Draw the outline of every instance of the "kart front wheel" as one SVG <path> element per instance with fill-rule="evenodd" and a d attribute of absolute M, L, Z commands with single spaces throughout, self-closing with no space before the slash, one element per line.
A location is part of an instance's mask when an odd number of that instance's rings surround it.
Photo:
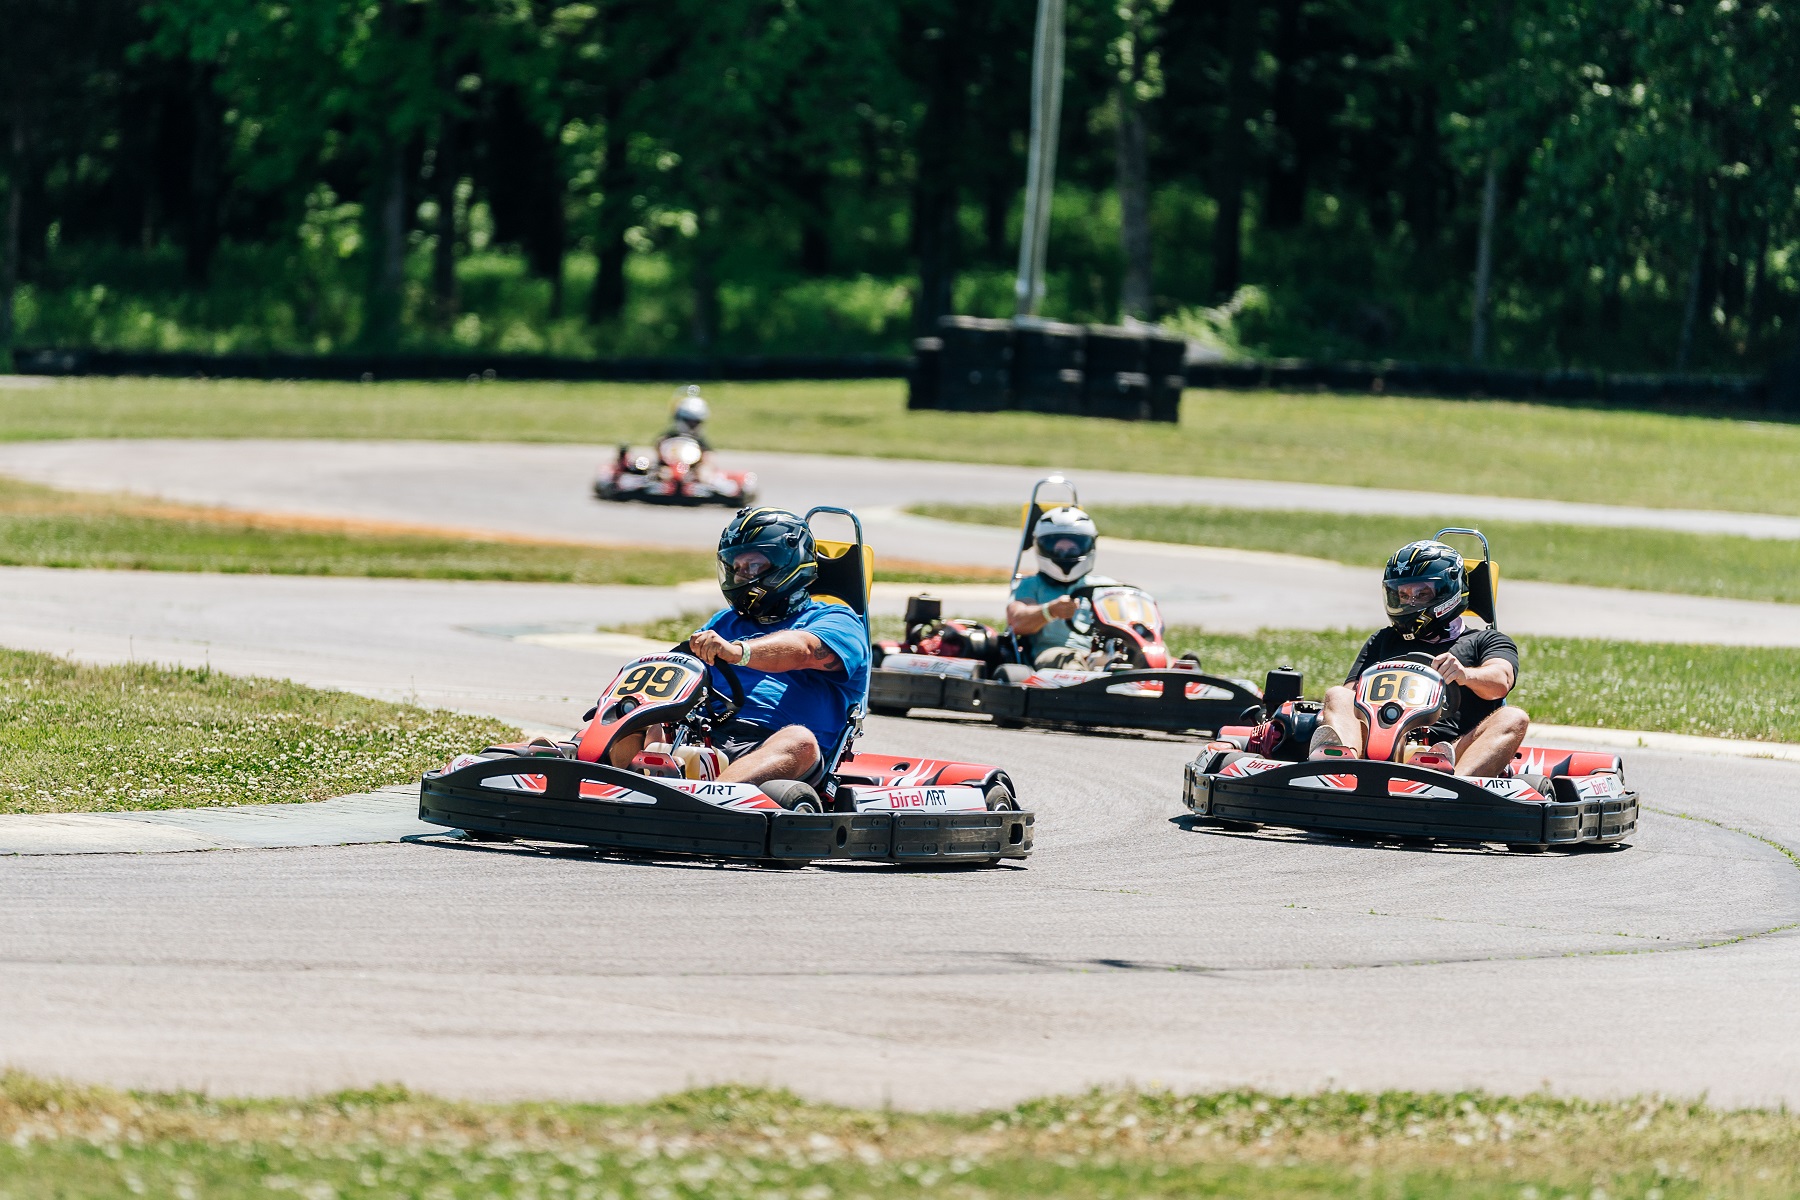
<path fill-rule="evenodd" d="M 986 807 L 990 811 L 1019 811 L 1019 805 L 1011 790 L 1003 783 L 996 782 L 985 790 Z"/>

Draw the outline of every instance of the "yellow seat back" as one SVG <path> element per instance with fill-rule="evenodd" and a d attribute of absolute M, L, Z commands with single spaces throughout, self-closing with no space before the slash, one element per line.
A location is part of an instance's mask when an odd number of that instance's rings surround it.
<path fill-rule="evenodd" d="M 817 577 L 808 591 L 819 602 L 844 604 L 862 617 L 867 615 L 873 580 L 873 552 L 868 546 L 836 541 L 816 540 Z M 860 555 L 852 553 L 860 548 Z"/>

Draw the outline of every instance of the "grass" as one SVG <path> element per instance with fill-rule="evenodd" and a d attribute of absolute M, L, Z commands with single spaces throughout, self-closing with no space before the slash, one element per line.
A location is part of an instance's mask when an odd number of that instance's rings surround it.
<path fill-rule="evenodd" d="M 1479 527 L 1489 536 L 1505 578 L 1792 603 L 1800 603 L 1800 542 L 1642 529 L 1617 529 L 1434 516 L 1401 517 L 1183 506 L 1095 506 L 1092 513 L 1106 534 L 1131 539 L 1293 553 L 1379 569 L 1396 547 L 1450 525 Z M 908 510 L 940 519 L 1016 527 L 1019 519 L 1017 506 L 930 504 Z"/>
<path fill-rule="evenodd" d="M 1785 1112 L 1731 1111 L 1651 1099 L 1604 1102 L 1464 1093 L 1330 1092 L 1298 1097 L 1235 1090 L 1186 1096 L 1159 1092 L 1100 1092 L 1032 1101 L 1009 1109 L 962 1115 L 857 1110 L 807 1103 L 785 1092 L 724 1086 L 685 1092 L 633 1106 L 455 1103 L 388 1087 L 302 1099 L 223 1100 L 192 1093 L 124 1093 L 9 1074 L 0 1077 L 0 1198 L 167 1196 L 195 1200 L 269 1193 L 311 1198 L 394 1197 L 739 1198 L 1140 1196 L 1498 1198 L 1525 1200 L 1576 1195 L 1669 1200 L 1706 1196 L 1781 1197 L 1800 1189 L 1800 1118 Z"/>
<path fill-rule="evenodd" d="M 1521 648 L 1520 682 L 1512 697 L 1536 722 L 1794 743 L 1800 741 L 1800 649 L 1645 643 L 1536 636 L 1517 639 Z M 1253 635 L 1217 634 L 1190 627 L 1170 628 L 1167 641 L 1172 648 L 1198 650 L 1205 671 L 1258 681 L 1270 667 L 1286 663 L 1306 672 L 1308 696 L 1319 698 L 1327 685 L 1341 682 L 1369 631 L 1262 631 Z"/>
<path fill-rule="evenodd" d="M 516 539 L 474 538 L 382 522 L 319 520 L 143 501 L 128 497 L 71 493 L 0 477 L 0 565 L 252 573 L 670 586 L 715 575 L 714 556 L 698 551 Z M 878 578 L 901 582 L 962 582 L 1004 577 L 1004 573 L 897 561 L 879 569 Z"/>
<path fill-rule="evenodd" d="M 1030 414 L 907 413 L 902 382 L 874 381 L 710 384 L 716 442 L 726 448 L 779 450 L 1319 482 L 1623 504 L 1800 514 L 1800 490 L 1792 487 L 1792 464 L 1800 455 L 1800 424 L 1508 403 L 1188 390 L 1179 427 Z M 0 388 L 0 439 L 163 436 L 490 439 L 616 444 L 623 437 L 647 437 L 661 425 L 672 389 L 657 384 L 354 384 L 82 378 L 41 389 Z"/>
<path fill-rule="evenodd" d="M 0 650 L 0 813 L 57 813 L 312 801 L 413 780 L 426 768 L 440 766 L 456 753 L 518 736 L 516 730 L 493 720 L 385 702 L 279 681 L 138 664 L 97 668 L 38 653 Z M 4 1195 L 6 1172 L 0 1168 L 0 1195 Z"/>
<path fill-rule="evenodd" d="M 1512 698 L 1538 722 L 1793 743 L 1800 743 L 1800 650 L 1542 637 L 1520 638 L 1522 660 L 1519 685 Z M 1250 635 L 1207 632 L 1199 627 L 1172 626 L 1166 641 L 1174 651 L 1197 650 L 1205 672 L 1260 683 L 1270 667 L 1287 664 L 1305 672 L 1307 696 L 1318 699 L 1328 685 L 1341 682 L 1370 631 L 1263 630 Z M 687 637 L 710 614 L 691 612 L 676 617 L 608 628 L 673 644 Z M 872 629 L 876 638 L 900 637 L 901 619 L 876 617 Z"/>

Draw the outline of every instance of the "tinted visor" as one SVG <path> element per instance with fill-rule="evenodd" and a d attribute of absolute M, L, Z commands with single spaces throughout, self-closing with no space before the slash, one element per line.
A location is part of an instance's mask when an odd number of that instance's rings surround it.
<path fill-rule="evenodd" d="M 1035 554 L 1065 567 L 1075 564 L 1094 550 L 1095 540 L 1092 536 L 1073 533 L 1056 532 L 1039 537 L 1035 543 Z"/>
<path fill-rule="evenodd" d="M 1401 617 L 1428 611 L 1449 599 L 1453 591 L 1448 581 L 1437 578 L 1413 578 L 1384 581 L 1386 610 L 1390 617 Z"/>
<path fill-rule="evenodd" d="M 725 587 L 739 587 L 762 580 L 773 574 L 776 568 L 765 548 L 750 545 L 721 550 L 718 555 L 718 565 L 720 584 Z"/>

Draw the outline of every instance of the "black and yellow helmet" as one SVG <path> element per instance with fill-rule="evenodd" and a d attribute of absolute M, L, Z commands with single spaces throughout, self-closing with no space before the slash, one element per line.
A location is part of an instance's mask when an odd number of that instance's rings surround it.
<path fill-rule="evenodd" d="M 1418 540 L 1400 548 L 1388 559 L 1383 578 L 1386 611 L 1394 628 L 1407 640 L 1418 638 L 1434 640 L 1446 631 L 1468 606 L 1469 592 L 1462 558 L 1454 548 L 1435 540 Z"/>
<path fill-rule="evenodd" d="M 791 615 L 805 604 L 808 588 L 818 576 L 814 538 L 803 518 L 789 511 L 772 508 L 744 508 L 735 515 L 721 535 L 717 556 L 721 590 L 733 609 L 746 618 L 762 624 L 773 624 Z"/>

